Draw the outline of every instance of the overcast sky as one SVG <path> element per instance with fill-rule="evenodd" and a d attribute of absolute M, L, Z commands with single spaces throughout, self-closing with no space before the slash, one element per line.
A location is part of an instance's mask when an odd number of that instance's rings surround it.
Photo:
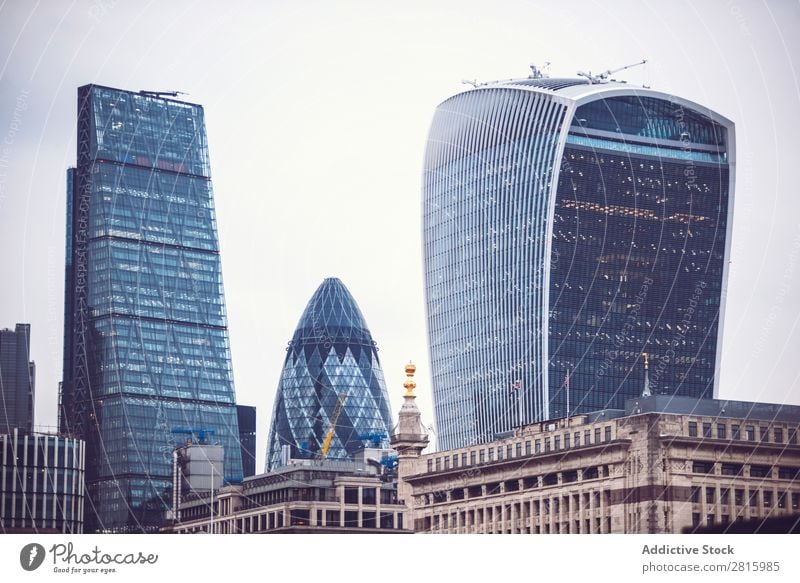
<path fill-rule="evenodd" d="M 238 402 L 258 406 L 258 465 L 261 469 L 272 403 L 287 345 L 305 304 L 324 277 L 339 276 L 355 296 L 377 341 L 395 415 L 401 402 L 404 362 L 418 363 L 419 402 L 426 419 L 433 422 L 423 300 L 420 230 L 421 165 L 427 130 L 436 104 L 464 88 L 461 79 L 487 80 L 527 76 L 530 62 L 552 61 L 552 75 L 572 75 L 579 69 L 597 72 L 646 58 L 651 62 L 620 77 L 702 103 L 736 122 L 738 166 L 721 385 L 721 397 L 800 404 L 800 265 L 800 198 L 796 179 L 800 158 L 800 93 L 796 68 L 800 54 L 800 4 L 792 2 L 441 1 L 168 2 L 0 1 L 0 327 L 32 323 L 32 355 L 37 365 L 36 424 L 55 426 L 57 387 L 61 374 L 65 200 L 65 169 L 75 163 L 76 87 L 93 82 L 131 90 L 180 90 L 205 107 Z"/>

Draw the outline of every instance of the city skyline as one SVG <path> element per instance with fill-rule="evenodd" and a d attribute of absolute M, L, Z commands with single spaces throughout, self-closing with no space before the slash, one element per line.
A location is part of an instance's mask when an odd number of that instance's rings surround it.
<path fill-rule="evenodd" d="M 418 395 L 432 422 L 423 306 L 419 218 L 419 177 L 424 140 L 436 104 L 460 89 L 460 78 L 494 79 L 523 76 L 529 61 L 553 61 L 551 74 L 571 76 L 578 69 L 600 70 L 649 57 L 648 66 L 625 77 L 702 103 L 736 121 L 740 151 L 721 397 L 799 403 L 797 372 L 790 356 L 798 351 L 797 261 L 800 254 L 800 238 L 790 180 L 791 161 L 797 157 L 796 128 L 797 80 L 791 67 L 798 40 L 787 33 L 797 21 L 797 6 L 729 7 L 725 2 L 699 8 L 687 4 L 661 9 L 639 4 L 583 5 L 580 18 L 558 5 L 510 2 L 496 14 L 484 14 L 479 5 L 447 4 L 433 8 L 412 2 L 403 14 L 355 3 L 353 15 L 320 4 L 273 10 L 245 21 L 245 12 L 233 11 L 211 20 L 181 4 L 163 8 L 157 19 L 136 8 L 85 3 L 69 9 L 53 4 L 4 10 L 2 52 L 9 56 L 2 70 L 0 135 L 13 143 L 3 145 L 0 215 L 3 248 L 19 250 L 4 257 L 4 272 L 11 274 L 0 293 L 0 326 L 29 321 L 33 326 L 31 358 L 37 362 L 37 423 L 55 426 L 56 387 L 60 377 L 63 214 L 63 170 L 74 157 L 74 90 L 88 81 L 131 89 L 183 89 L 206 108 L 216 192 L 238 402 L 259 407 L 259 452 L 264 451 L 266 422 L 286 341 L 307 298 L 324 276 L 342 277 L 359 300 L 383 346 L 381 356 L 393 409 L 399 405 L 403 364 L 410 359 L 420 365 Z M 326 250 L 346 247 L 367 249 L 373 268 L 362 270 Z M 222 51 L 200 45 L 208 26 L 237 41 Z M 363 213 L 355 218 L 343 211 L 359 204 Z M 479 34 L 489 28 L 504 31 L 500 36 Z M 143 33 L 156 23 L 161 26 L 155 35 Z M 649 27 L 650 18 L 657 18 L 662 27 Z M 272 312 L 264 305 L 286 307 Z"/>

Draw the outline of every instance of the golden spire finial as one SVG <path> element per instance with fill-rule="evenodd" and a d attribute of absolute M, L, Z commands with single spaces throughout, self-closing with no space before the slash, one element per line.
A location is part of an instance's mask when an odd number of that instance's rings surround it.
<path fill-rule="evenodd" d="M 642 354 L 644 358 L 644 367 L 646 371 L 649 367 L 649 357 L 647 352 L 643 352 Z"/>
<path fill-rule="evenodd" d="M 413 379 L 416 370 L 416 366 L 410 362 L 405 366 L 407 378 L 403 385 L 406 389 L 405 396 L 414 396 L 414 388 L 416 387 L 416 383 Z"/>

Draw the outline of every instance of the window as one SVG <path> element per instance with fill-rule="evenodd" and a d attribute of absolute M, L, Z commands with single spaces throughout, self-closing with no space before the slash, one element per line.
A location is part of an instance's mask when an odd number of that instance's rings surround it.
<path fill-rule="evenodd" d="M 541 453 L 541 444 L 540 440 L 536 440 L 535 443 L 535 453 L 537 454 Z"/>
<path fill-rule="evenodd" d="M 376 505 L 376 488 L 364 487 L 362 490 L 362 503 L 366 505 Z"/>
<path fill-rule="evenodd" d="M 497 448 L 497 459 L 498 461 L 502 461 L 503 459 L 503 448 L 499 446 Z"/>
<path fill-rule="evenodd" d="M 797 431 L 796 429 L 792 429 L 789 434 L 789 444 L 796 445 L 797 445 L 798 442 L 797 437 Z"/>
<path fill-rule="evenodd" d="M 594 443 L 598 445 L 601 441 L 601 429 L 597 427 L 594 431 Z"/>
<path fill-rule="evenodd" d="M 476 463 L 476 453 L 475 451 L 471 451 L 469 455 L 470 455 L 470 465 L 475 465 Z"/>
<path fill-rule="evenodd" d="M 587 431 L 584 431 L 584 445 L 590 445 L 591 443 L 591 433 L 589 430 L 585 430 Z"/>
<path fill-rule="evenodd" d="M 609 427 L 605 427 L 604 436 L 605 443 L 606 442 L 610 442 L 612 438 L 612 430 L 610 426 Z"/>
<path fill-rule="evenodd" d="M 769 438 L 769 436 L 768 438 L 769 432 L 767 427 L 759 427 L 759 438 L 761 442 L 767 442 Z"/>
<path fill-rule="evenodd" d="M 565 449 L 569 449 L 570 447 L 570 434 L 566 433 L 563 438 L 564 440 L 564 447 Z"/>
<path fill-rule="evenodd" d="M 750 491 L 749 502 L 749 506 L 752 507 L 757 507 L 757 502 L 758 490 L 752 490 Z"/>
<path fill-rule="evenodd" d="M 703 437 L 706 438 L 711 438 L 712 436 L 712 427 L 711 423 L 703 423 Z"/>
<path fill-rule="evenodd" d="M 742 464 L 730 463 L 723 463 L 721 469 L 722 475 L 731 476 L 737 476 L 741 474 L 742 470 Z"/>
<path fill-rule="evenodd" d="M 516 446 L 516 457 L 522 457 L 522 445 L 521 443 L 517 443 Z"/>
<path fill-rule="evenodd" d="M 691 494 L 690 499 L 692 503 L 699 503 L 700 499 L 700 488 L 696 486 L 694 486 L 691 490 Z"/>
<path fill-rule="evenodd" d="M 509 459 L 513 457 L 513 446 L 512 444 L 508 444 L 506 450 L 506 459 Z"/>
<path fill-rule="evenodd" d="M 561 440 L 560 436 L 555 436 L 554 439 L 554 447 L 555 451 L 559 451 L 561 448 Z"/>
<path fill-rule="evenodd" d="M 749 425 L 745 427 L 745 440 L 750 441 L 755 441 L 755 430 L 754 426 L 749 426 Z"/>
<path fill-rule="evenodd" d="M 545 438 L 545 452 L 550 452 L 551 450 L 551 445 L 550 438 Z"/>
<path fill-rule="evenodd" d="M 463 467 L 467 466 L 467 453 L 465 452 L 461 454 L 461 466 Z"/>
<path fill-rule="evenodd" d="M 574 434 L 574 445 L 575 447 L 579 447 L 580 445 L 580 432 L 577 432 L 577 430 Z"/>
<path fill-rule="evenodd" d="M 732 434 L 731 438 L 735 440 L 741 439 L 740 438 L 740 429 L 739 425 L 732 425 Z"/>
<path fill-rule="evenodd" d="M 688 425 L 688 435 L 691 437 L 697 437 L 698 435 L 698 427 L 696 422 L 689 422 Z"/>
<path fill-rule="evenodd" d="M 494 461 L 494 448 L 492 447 L 493 448 L 488 448 L 488 460 L 491 461 L 489 462 Z"/>
<path fill-rule="evenodd" d="M 436 472 L 441 471 L 441 458 L 436 458 L 435 461 L 435 470 L 438 471 Z"/>
<path fill-rule="evenodd" d="M 445 456 L 444 459 L 444 470 L 448 470 L 450 466 L 450 460 L 449 456 Z"/>
<path fill-rule="evenodd" d="M 779 479 L 794 480 L 800 480 L 800 468 L 794 467 L 789 467 L 783 466 L 779 468 Z"/>
<path fill-rule="evenodd" d="M 344 500 L 345 504 L 358 504 L 358 487 L 345 487 L 344 498 L 346 499 Z"/>
<path fill-rule="evenodd" d="M 766 490 L 762 493 L 763 499 L 763 503 L 764 507 L 772 507 L 773 498 L 773 494 L 772 491 Z"/>
<path fill-rule="evenodd" d="M 706 503 L 709 504 L 713 504 L 715 500 L 716 495 L 716 491 L 714 487 L 707 487 L 705 488 L 706 498 Z"/>
<path fill-rule="evenodd" d="M 485 450 L 480 450 L 479 455 L 479 460 L 481 464 L 485 462 Z"/>
<path fill-rule="evenodd" d="M 750 470 L 750 477 L 757 478 L 761 478 L 770 477 L 771 469 L 769 466 L 759 465 L 751 465 Z"/>
<path fill-rule="evenodd" d="M 725 505 L 729 504 L 729 498 L 730 490 L 727 488 L 723 489 L 721 489 L 720 494 L 720 504 Z"/>
<path fill-rule="evenodd" d="M 531 443 L 530 441 L 526 441 L 525 444 L 525 454 L 526 456 L 530 456 L 532 453 L 532 448 Z"/>
<path fill-rule="evenodd" d="M 714 469 L 714 463 L 707 461 L 694 461 L 692 465 L 692 471 L 695 473 L 704 473 L 706 474 L 713 473 Z"/>
<path fill-rule="evenodd" d="M 783 442 L 783 430 L 780 428 L 775 428 L 774 431 L 774 437 L 775 443 L 782 444 Z"/>
<path fill-rule="evenodd" d="M 735 505 L 739 506 L 743 505 L 744 495 L 744 490 L 742 489 L 736 489 L 735 492 Z"/>
<path fill-rule="evenodd" d="M 720 439 L 726 439 L 726 425 L 724 424 L 717 424 L 717 438 Z"/>

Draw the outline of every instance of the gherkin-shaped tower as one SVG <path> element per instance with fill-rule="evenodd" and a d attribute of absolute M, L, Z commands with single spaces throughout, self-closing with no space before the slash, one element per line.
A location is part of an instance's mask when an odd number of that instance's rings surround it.
<path fill-rule="evenodd" d="M 391 428 L 391 417 L 386 386 L 374 342 L 361 312 L 350 292 L 338 278 L 326 278 L 315 292 L 305 309 L 289 344 L 274 404 L 267 454 L 267 471 L 281 465 L 281 454 L 284 446 L 289 446 L 291 458 L 320 458 L 330 427 L 334 429 L 326 457 L 330 459 L 350 459 L 366 440 L 380 434 L 388 435 Z"/>

